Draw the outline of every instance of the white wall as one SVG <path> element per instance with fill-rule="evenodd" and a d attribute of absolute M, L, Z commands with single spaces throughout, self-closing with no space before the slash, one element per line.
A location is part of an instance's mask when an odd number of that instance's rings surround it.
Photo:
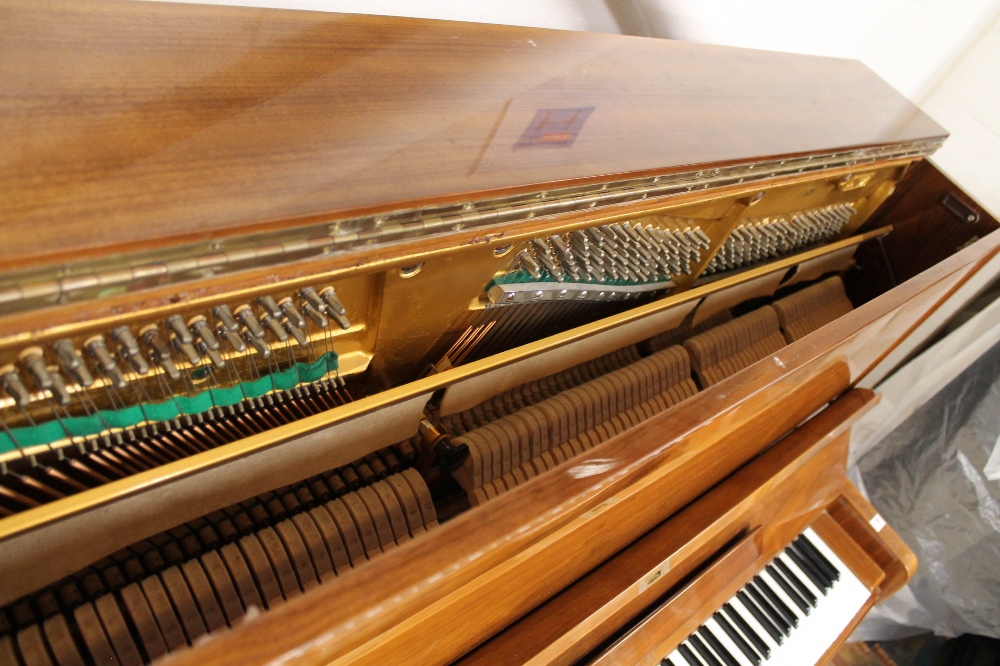
<path fill-rule="evenodd" d="M 840 0 L 834 3 L 798 0 L 633 0 L 655 36 L 771 50 L 860 59 L 911 100 L 920 101 L 1000 10 L 998 0 Z"/>
<path fill-rule="evenodd" d="M 980 38 L 976 40 L 956 65 L 921 102 L 922 108 L 950 131 L 951 137 L 933 158 L 950 176 L 996 216 L 1000 216 L 1000 17 L 998 17 Z"/>

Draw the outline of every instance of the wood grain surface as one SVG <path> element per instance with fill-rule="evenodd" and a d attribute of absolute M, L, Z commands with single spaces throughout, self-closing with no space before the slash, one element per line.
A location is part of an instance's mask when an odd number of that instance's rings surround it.
<path fill-rule="evenodd" d="M 610 35 L 327 13 L 109 0 L 1 0 L 0 5 L 0 133 L 4 138 L 0 162 L 0 263 L 19 266 L 244 233 L 339 216 L 594 180 L 613 174 L 640 174 L 681 169 L 686 165 L 726 163 L 944 136 L 946 132 L 858 62 Z"/>

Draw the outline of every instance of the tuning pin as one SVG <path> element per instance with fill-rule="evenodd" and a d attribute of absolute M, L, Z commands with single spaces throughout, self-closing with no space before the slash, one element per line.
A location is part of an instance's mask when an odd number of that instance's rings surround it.
<path fill-rule="evenodd" d="M 246 344 L 237 331 L 230 330 L 220 323 L 218 331 L 220 336 L 224 337 L 234 352 L 241 353 L 246 350 Z"/>
<path fill-rule="evenodd" d="M 198 351 L 209 359 L 214 367 L 220 370 L 225 369 L 225 362 L 224 360 L 217 350 L 211 349 L 203 339 L 199 339 L 196 345 Z"/>
<path fill-rule="evenodd" d="M 288 335 L 282 326 L 280 319 L 272 316 L 266 312 L 261 315 L 261 322 L 272 334 L 279 342 L 284 342 L 288 340 Z"/>
<path fill-rule="evenodd" d="M 60 406 L 67 406 L 71 401 L 71 397 L 64 380 L 59 371 L 57 366 L 48 366 L 47 369 L 52 381 L 52 385 L 50 389 L 51 393 Z"/>
<path fill-rule="evenodd" d="M 326 314 L 327 307 L 320 296 L 316 292 L 313 287 L 306 287 L 301 289 L 299 293 L 304 302 L 309 305 L 318 312 L 322 314 Z"/>
<path fill-rule="evenodd" d="M 314 307 L 308 302 L 302 304 L 302 312 L 320 328 L 326 328 L 328 324 L 328 320 L 321 311 Z"/>
<path fill-rule="evenodd" d="M 327 310 L 330 316 L 337 322 L 338 326 L 344 330 L 348 330 L 351 324 L 346 315 L 346 309 L 340 301 L 333 287 L 327 287 L 319 293 L 322 299 L 327 306 Z"/>
<path fill-rule="evenodd" d="M 0 385 L 13 400 L 18 407 L 25 408 L 30 404 L 31 398 L 30 394 L 13 365 L 7 365 L 0 369 Z"/>
<path fill-rule="evenodd" d="M 201 315 L 197 315 L 187 323 L 196 336 L 201 339 L 207 349 L 217 352 L 220 348 L 220 344 L 211 329 L 206 318 Z"/>
<path fill-rule="evenodd" d="M 711 245 L 711 239 L 700 227 L 696 227 L 693 231 L 694 235 L 700 242 L 700 243 L 704 249 L 708 249 Z"/>
<path fill-rule="evenodd" d="M 115 388 L 120 390 L 125 388 L 127 383 L 110 352 L 107 347 L 106 343 L 102 336 L 95 336 L 85 341 L 84 346 L 94 360 L 98 368 L 109 380 Z"/>
<path fill-rule="evenodd" d="M 132 334 L 129 328 L 125 326 L 121 326 L 112 330 L 111 335 L 114 340 L 118 343 L 121 354 L 135 371 L 141 375 L 146 374 L 149 370 L 149 366 L 141 352 L 138 342 Z"/>
<path fill-rule="evenodd" d="M 302 329 L 295 325 L 286 318 L 282 323 L 285 331 L 293 337 L 300 346 L 305 346 L 308 342 L 307 338 Z"/>
<path fill-rule="evenodd" d="M 140 335 L 149 350 L 150 355 L 152 359 L 164 372 L 172 381 L 176 381 L 180 379 L 180 374 L 172 359 L 170 348 L 164 340 L 158 327 L 154 325 L 150 325 L 145 327 L 140 331 Z"/>
<path fill-rule="evenodd" d="M 221 305 L 214 308 L 213 313 L 218 323 L 218 332 L 220 336 L 225 337 L 228 343 L 236 353 L 241 353 L 246 350 L 246 345 L 239 333 L 240 327 L 227 305 Z"/>
<path fill-rule="evenodd" d="M 216 319 L 224 329 L 230 331 L 238 333 L 239 331 L 239 326 L 228 306 L 224 305 L 214 307 L 213 314 Z"/>
<path fill-rule="evenodd" d="M 172 315 L 166 319 L 165 323 L 168 331 L 172 332 L 179 342 L 185 344 L 193 344 L 193 336 L 191 332 L 184 323 L 183 318 L 179 315 Z"/>
<path fill-rule="evenodd" d="M 36 386 L 41 390 L 44 391 L 52 388 L 53 384 L 52 378 L 46 367 L 43 355 L 43 350 L 38 347 L 28 347 L 19 354 L 19 359 L 24 369 L 31 377 Z"/>
<path fill-rule="evenodd" d="M 300 329 L 305 327 L 305 320 L 296 308 L 291 298 L 289 297 L 281 300 L 278 305 L 284 317 L 295 326 Z"/>
<path fill-rule="evenodd" d="M 256 336 L 245 327 L 243 330 L 243 339 L 255 349 L 258 354 L 263 358 L 269 358 L 272 352 L 269 346 L 264 338 Z"/>
<path fill-rule="evenodd" d="M 280 318 L 282 313 L 280 309 L 272 297 L 268 296 L 262 296 L 257 299 L 258 305 L 273 318 Z"/>
<path fill-rule="evenodd" d="M 74 347 L 72 341 L 68 339 L 64 339 L 57 342 L 53 345 L 53 349 L 64 370 L 76 380 L 78 384 L 85 388 L 90 387 L 93 383 L 93 377 L 79 353 Z"/>
<path fill-rule="evenodd" d="M 194 339 L 193 335 L 184 322 L 180 315 L 171 315 L 165 322 L 168 329 L 172 334 L 172 341 L 176 349 L 182 353 L 187 359 L 192 367 L 200 364 L 201 358 L 198 353 L 193 344 Z"/>
<path fill-rule="evenodd" d="M 522 251 L 518 256 L 521 267 L 528 272 L 533 278 L 537 280 L 542 278 L 541 267 L 531 256 L 527 251 Z"/>
<path fill-rule="evenodd" d="M 246 330 L 255 338 L 263 339 L 265 334 L 263 329 L 254 316 L 253 312 L 249 305 L 240 305 L 234 312 L 237 319 L 242 323 Z"/>

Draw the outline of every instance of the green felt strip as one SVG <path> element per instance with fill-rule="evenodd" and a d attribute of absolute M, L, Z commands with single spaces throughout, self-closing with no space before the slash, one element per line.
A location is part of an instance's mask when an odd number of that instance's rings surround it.
<path fill-rule="evenodd" d="M 143 404 L 117 410 L 101 410 L 94 414 L 57 420 L 33 426 L 14 428 L 11 433 L 22 448 L 48 444 L 67 438 L 67 432 L 74 437 L 84 437 L 101 433 L 109 429 L 128 428 L 144 422 L 156 422 L 170 420 L 184 414 L 190 415 L 205 412 L 214 407 L 235 405 L 245 399 L 259 397 L 276 390 L 288 390 L 300 384 L 315 382 L 338 368 L 338 358 L 336 352 L 328 352 L 312 363 L 299 363 L 287 369 L 250 382 L 246 382 L 230 387 L 209 389 L 192 396 L 179 396 L 164 402 Z M 8 432 L 4 431 L 0 433 L 0 454 L 18 449 Z"/>
<path fill-rule="evenodd" d="M 568 286 L 576 285 L 613 286 L 633 286 L 640 283 L 630 282 L 624 279 L 607 279 L 603 281 L 585 280 L 572 280 L 567 278 L 562 281 L 557 280 L 547 271 L 542 270 L 540 279 L 533 278 L 526 270 L 518 269 L 502 276 L 496 277 L 485 286 L 487 292 L 492 286 L 499 285 L 525 283 L 555 283 Z M 641 284 L 664 281 L 668 279 L 658 274 L 655 280 L 646 281 Z"/>

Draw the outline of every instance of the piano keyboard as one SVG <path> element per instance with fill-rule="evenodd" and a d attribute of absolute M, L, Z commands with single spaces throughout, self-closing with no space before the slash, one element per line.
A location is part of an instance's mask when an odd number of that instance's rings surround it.
<path fill-rule="evenodd" d="M 790 666 L 804 666 L 817 663 L 870 598 L 871 592 L 811 528 L 807 528 L 750 581 L 675 649 L 661 660 L 661 666 L 753 666 L 786 664 Z"/>

